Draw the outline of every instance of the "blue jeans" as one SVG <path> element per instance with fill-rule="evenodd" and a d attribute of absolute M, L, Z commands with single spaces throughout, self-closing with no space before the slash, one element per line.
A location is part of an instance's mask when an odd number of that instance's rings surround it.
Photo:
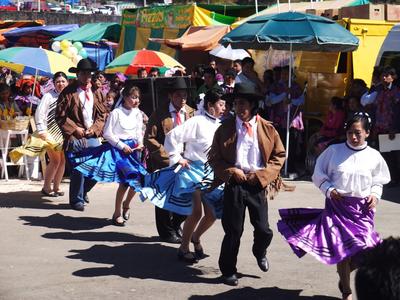
<path fill-rule="evenodd" d="M 82 176 L 84 175 L 72 167 L 70 178 L 69 197 L 69 201 L 70 205 L 74 205 L 78 203 L 84 204 L 85 197 L 90 190 L 95 186 L 96 182 L 95 180 Z M 79 152 L 87 148 L 96 147 L 100 145 L 99 139 L 83 139 L 79 140 L 75 140 L 70 143 L 68 150 L 70 152 Z"/>

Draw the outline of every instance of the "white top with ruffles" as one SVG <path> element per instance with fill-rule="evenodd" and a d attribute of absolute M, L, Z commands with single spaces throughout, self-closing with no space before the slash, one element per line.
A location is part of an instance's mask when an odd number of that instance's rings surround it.
<path fill-rule="evenodd" d="M 120 140 L 131 139 L 136 140 L 139 144 L 143 144 L 143 119 L 141 111 L 137 107 L 129 110 L 121 106 L 114 109 L 110 114 L 108 118 L 104 127 L 103 137 L 113 146 L 121 150 L 127 145 Z"/>
<path fill-rule="evenodd" d="M 335 189 L 342 195 L 363 198 L 373 195 L 380 199 L 382 195 L 383 185 L 390 181 L 390 175 L 388 167 L 385 161 L 379 152 L 365 144 L 358 147 L 354 147 L 347 143 L 336 144 L 329 147 L 318 157 L 312 179 L 315 185 L 329 198 L 332 190 Z"/>
<path fill-rule="evenodd" d="M 211 146 L 215 132 L 220 125 L 220 120 L 206 113 L 202 115 L 195 116 L 187 120 L 181 125 L 174 128 L 166 135 L 164 146 L 165 150 L 169 153 L 169 157 L 170 165 L 173 165 L 179 162 L 183 157 L 191 161 L 196 161 L 201 160 L 204 164 L 207 160 L 207 154 Z M 185 144 L 185 149 L 182 157 L 181 149 Z"/>

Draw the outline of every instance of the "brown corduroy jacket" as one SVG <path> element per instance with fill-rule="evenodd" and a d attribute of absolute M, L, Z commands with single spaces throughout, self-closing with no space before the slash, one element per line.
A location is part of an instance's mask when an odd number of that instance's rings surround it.
<path fill-rule="evenodd" d="M 150 172 L 169 166 L 169 155 L 165 150 L 163 145 L 165 140 L 165 136 L 168 132 L 172 130 L 174 126 L 174 122 L 171 115 L 169 111 L 169 102 L 167 105 L 163 105 L 153 112 L 149 119 L 146 129 L 144 137 L 144 144 L 147 148 L 149 152 L 149 157 L 147 161 L 147 166 Z M 187 105 L 185 105 L 186 114 L 185 119 L 186 120 L 194 115 L 194 109 Z"/>
<path fill-rule="evenodd" d="M 259 117 L 257 124 L 257 134 L 259 146 L 263 162 L 265 166 L 264 168 L 255 172 L 261 186 L 265 188 L 278 177 L 285 160 L 285 150 L 278 133 L 271 123 Z M 224 122 L 217 130 L 214 136 L 213 143 L 209 153 L 209 162 L 214 171 L 216 179 L 218 180 L 217 185 L 223 182 L 228 183 L 235 169 L 237 136 L 235 117 Z"/>
<path fill-rule="evenodd" d="M 105 102 L 105 96 L 98 90 L 93 93 L 94 102 L 93 109 L 93 124 L 90 128 L 86 128 L 84 124 L 84 119 L 82 109 L 82 107 L 77 90 L 79 86 L 77 82 L 76 82 L 64 88 L 57 101 L 56 116 L 56 120 L 62 130 L 64 137 L 64 147 L 65 149 L 70 141 L 77 138 L 74 135 L 77 128 L 79 127 L 87 129 L 92 129 L 96 137 L 100 137 L 102 133 L 105 122 L 106 114 L 107 111 L 103 103 Z"/>

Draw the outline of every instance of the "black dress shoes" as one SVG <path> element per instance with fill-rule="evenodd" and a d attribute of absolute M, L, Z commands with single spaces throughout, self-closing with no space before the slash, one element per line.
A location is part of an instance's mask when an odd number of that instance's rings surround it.
<path fill-rule="evenodd" d="M 234 274 L 230 276 L 226 276 L 222 275 L 221 278 L 222 282 L 227 285 L 233 286 L 237 286 L 238 284 L 238 279 L 236 275 L 237 274 Z"/>
<path fill-rule="evenodd" d="M 171 235 L 171 236 L 163 238 L 161 238 L 162 241 L 168 243 L 177 244 L 181 244 L 182 240 L 181 238 L 176 235 Z"/>
<path fill-rule="evenodd" d="M 85 207 L 84 209 L 84 204 L 80 202 L 76 202 L 78 203 L 70 204 L 70 205 L 73 210 L 80 211 L 84 211 Z"/>
<path fill-rule="evenodd" d="M 257 258 L 257 263 L 259 267 L 263 272 L 267 272 L 269 268 L 269 264 L 266 256 L 259 258 Z"/>

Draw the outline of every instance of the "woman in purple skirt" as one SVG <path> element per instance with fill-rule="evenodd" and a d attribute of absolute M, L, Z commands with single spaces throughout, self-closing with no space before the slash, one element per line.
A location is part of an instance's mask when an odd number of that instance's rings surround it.
<path fill-rule="evenodd" d="M 325 209 L 302 208 L 282 209 L 279 212 L 282 219 L 278 223 L 278 229 L 287 241 L 297 256 L 301 257 L 308 253 L 325 264 L 337 264 L 337 271 L 339 275 L 339 287 L 344 300 L 352 299 L 352 292 L 350 286 L 350 272 L 356 268 L 356 256 L 367 249 L 375 246 L 381 241 L 377 232 L 374 231 L 374 219 L 375 208 L 382 194 L 383 185 L 390 181 L 390 174 L 387 166 L 380 153 L 367 145 L 366 139 L 370 134 L 371 120 L 367 113 L 356 113 L 346 124 L 346 131 L 347 141 L 344 143 L 332 145 L 325 150 L 318 158 L 312 178 L 314 183 L 326 197 Z"/>

